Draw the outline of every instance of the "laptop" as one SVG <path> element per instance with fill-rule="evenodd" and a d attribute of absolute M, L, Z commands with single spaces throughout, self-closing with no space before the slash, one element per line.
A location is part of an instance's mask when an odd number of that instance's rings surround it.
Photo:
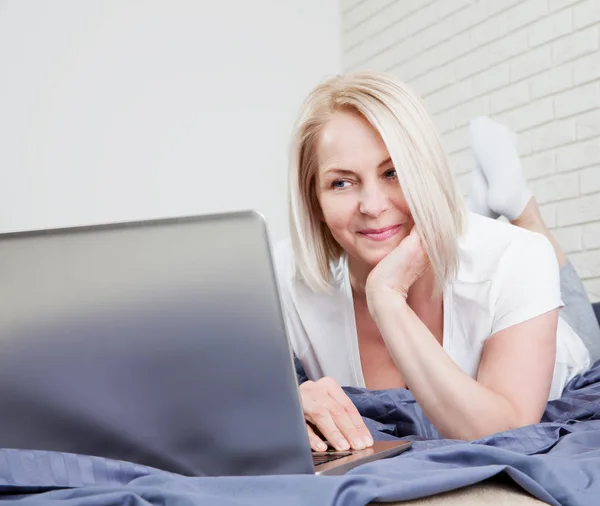
<path fill-rule="evenodd" d="M 49 450 L 106 457 L 191 476 L 294 474 L 341 474 L 361 464 L 399 454 L 411 445 L 406 441 L 381 442 L 363 451 L 311 453 L 280 302 L 265 221 L 259 213 L 249 211 L 203 216 L 16 233 L 0 234 L 0 448 Z"/>

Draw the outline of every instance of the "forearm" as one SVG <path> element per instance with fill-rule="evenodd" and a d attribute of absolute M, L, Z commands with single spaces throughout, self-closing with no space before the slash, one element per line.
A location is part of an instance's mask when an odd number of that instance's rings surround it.
<path fill-rule="evenodd" d="M 455 364 L 428 329 L 407 304 L 403 297 L 386 296 L 385 302 L 373 305 L 373 315 L 392 358 L 414 396 L 428 418 L 436 427 L 444 437 L 469 440 L 522 425 L 522 421 L 516 410 L 506 398 L 482 385 L 465 373 Z"/>

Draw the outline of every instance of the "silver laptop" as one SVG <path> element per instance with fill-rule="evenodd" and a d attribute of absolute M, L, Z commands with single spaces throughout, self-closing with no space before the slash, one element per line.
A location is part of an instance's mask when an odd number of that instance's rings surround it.
<path fill-rule="evenodd" d="M 255 212 L 243 212 L 209 216 L 17 233 L 0 235 L 0 447 L 49 450 L 108 457 L 188 475 L 250 475 L 304 473 L 340 474 L 360 464 L 401 453 L 409 447 L 409 442 L 376 443 L 372 448 L 355 452 L 311 454 L 298 392 L 292 356 L 286 335 L 264 219 Z"/>

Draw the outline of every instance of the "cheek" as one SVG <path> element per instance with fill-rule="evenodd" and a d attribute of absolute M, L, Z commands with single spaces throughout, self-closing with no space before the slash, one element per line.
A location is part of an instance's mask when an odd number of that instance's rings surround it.
<path fill-rule="evenodd" d="M 390 200 L 395 208 L 403 214 L 407 216 L 411 215 L 408 205 L 401 191 L 402 190 L 395 192 L 390 196 Z"/>
<path fill-rule="evenodd" d="M 336 196 L 325 194 L 319 197 L 319 201 L 322 213 L 322 219 L 332 231 L 345 228 L 352 220 L 354 206 L 350 200 L 337 195 Z"/>

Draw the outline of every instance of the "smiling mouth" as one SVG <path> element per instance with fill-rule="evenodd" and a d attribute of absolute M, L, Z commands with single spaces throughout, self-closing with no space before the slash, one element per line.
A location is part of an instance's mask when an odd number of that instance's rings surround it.
<path fill-rule="evenodd" d="M 402 225 L 395 225 L 379 229 L 366 229 L 359 232 L 359 234 L 371 240 L 382 241 L 387 239 L 395 235 L 402 227 Z"/>

